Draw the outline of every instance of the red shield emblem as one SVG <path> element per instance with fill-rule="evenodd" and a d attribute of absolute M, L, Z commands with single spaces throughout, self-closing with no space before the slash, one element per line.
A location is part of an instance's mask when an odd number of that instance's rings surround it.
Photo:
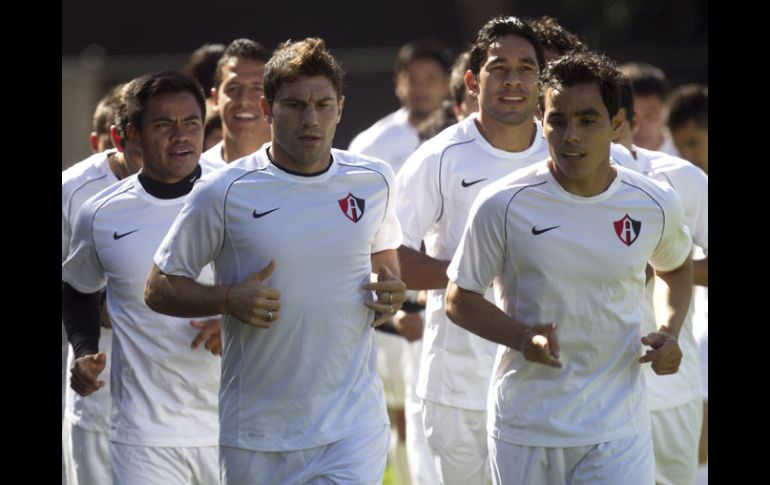
<path fill-rule="evenodd" d="M 628 246 L 630 246 L 637 238 L 641 229 L 641 222 L 633 219 L 627 214 L 621 219 L 613 222 L 614 228 L 617 235 L 622 242 Z"/>
<path fill-rule="evenodd" d="M 361 219 L 364 214 L 365 208 L 365 200 L 352 195 L 352 193 L 348 193 L 347 196 L 337 201 L 340 207 L 347 218 L 356 223 Z"/>

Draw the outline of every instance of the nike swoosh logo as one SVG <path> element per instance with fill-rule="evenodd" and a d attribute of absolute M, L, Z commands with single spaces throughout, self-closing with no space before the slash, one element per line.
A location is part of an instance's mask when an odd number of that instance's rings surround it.
<path fill-rule="evenodd" d="M 255 210 L 253 212 L 253 214 L 252 214 L 255 219 L 260 218 L 275 211 L 279 209 L 280 207 L 279 208 L 275 208 L 271 210 L 264 212 L 260 213 Z"/>
<path fill-rule="evenodd" d="M 539 235 L 546 232 L 556 228 L 560 227 L 560 225 L 556 225 L 556 226 L 549 227 L 541 230 L 536 229 L 534 225 L 531 230 L 531 231 L 533 235 Z"/>
<path fill-rule="evenodd" d="M 113 235 L 113 239 L 116 240 L 120 239 L 126 236 L 138 231 L 138 229 L 136 230 L 130 231 L 119 235 L 117 231 L 115 231 Z"/>
<path fill-rule="evenodd" d="M 464 178 L 460 184 L 464 187 L 468 187 L 483 181 L 487 180 L 487 178 L 483 178 L 481 179 L 469 182 L 466 182 Z"/>

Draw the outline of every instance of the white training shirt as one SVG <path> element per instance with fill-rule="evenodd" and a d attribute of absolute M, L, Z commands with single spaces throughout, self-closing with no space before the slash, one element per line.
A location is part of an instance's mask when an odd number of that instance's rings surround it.
<path fill-rule="evenodd" d="M 220 445 L 260 451 L 286 451 L 321 446 L 353 434 L 388 423 L 382 384 L 376 372 L 376 354 L 372 312 L 363 303 L 374 296 L 360 288 L 371 277 L 371 254 L 400 246 L 401 233 L 394 209 L 395 188 L 393 170 L 384 163 L 332 148 L 333 161 L 327 171 L 310 177 L 289 173 L 270 163 L 266 147 L 200 180 L 156 254 L 155 262 L 165 274 L 193 277 L 205 263 L 213 261 L 217 284 L 237 284 L 275 259 L 275 271 L 264 283 L 281 291 L 281 317 L 268 330 L 249 326 L 227 314 L 223 320 L 224 345 L 220 399 Z"/>
<path fill-rule="evenodd" d="M 201 346 L 194 351 L 189 346 L 199 331 L 191 326 L 189 318 L 178 318 L 156 313 L 144 304 L 144 289 L 157 247 L 181 208 L 185 198 L 159 199 L 147 194 L 135 174 L 99 193 L 84 204 L 76 218 L 69 258 L 62 264 L 62 279 L 81 293 L 92 293 L 107 285 L 107 306 L 113 326 L 112 371 L 112 408 L 110 440 L 131 445 L 182 447 L 215 446 L 218 438 L 217 395 L 219 384 L 220 359 Z M 208 164 L 201 162 L 204 174 L 212 170 Z"/>
<path fill-rule="evenodd" d="M 220 141 L 206 151 L 201 154 L 201 159 L 205 160 L 214 164 L 224 166 L 228 163 L 223 159 L 222 155 L 223 141 Z"/>
<path fill-rule="evenodd" d="M 672 270 L 680 266 L 690 252 L 691 242 L 677 194 L 666 186 L 620 166 L 609 188 L 597 196 L 585 198 L 569 193 L 555 180 L 544 161 L 505 177 L 481 193 L 473 206 L 466 231 L 446 274 L 463 289 L 482 294 L 493 280 L 502 297 L 501 310 L 525 324 L 556 322 L 562 370 L 525 360 L 521 353 L 501 345 L 488 402 L 488 431 L 495 438 L 518 445 L 541 447 L 586 446 L 629 436 L 651 428 L 640 367 L 642 307 L 646 262 L 661 270 Z"/>
<path fill-rule="evenodd" d="M 421 242 L 425 241 L 427 255 L 439 260 L 450 260 L 460 241 L 472 203 L 482 188 L 516 170 L 549 157 L 547 144 L 543 138 L 541 124 L 536 121 L 536 131 L 532 145 L 523 152 L 509 152 L 493 147 L 479 132 L 476 122 L 479 113 L 474 113 L 467 118 L 447 128 L 438 135 L 424 143 L 407 161 L 397 176 L 398 192 L 397 211 L 404 235 L 404 245 L 419 251 Z M 497 344 L 481 338 L 452 323 L 444 311 L 445 288 L 429 290 L 428 294 L 421 361 L 416 391 L 419 398 L 466 409 L 483 410 L 486 406 L 486 396 L 492 374 Z M 489 291 L 490 302 L 494 298 Z"/>
<path fill-rule="evenodd" d="M 111 185 L 119 181 L 110 168 L 108 156 L 117 151 L 112 149 L 104 152 L 97 153 L 70 167 L 62 173 L 62 264 L 69 254 L 69 245 L 76 214 L 84 202 L 92 196 Z M 105 386 L 85 398 L 77 393 L 70 387 L 71 375 L 69 371 L 74 365 L 74 352 L 70 347 L 67 359 L 65 373 L 65 415 L 69 422 L 84 429 L 106 434 L 109 430 L 109 418 L 111 410 L 110 387 L 109 375 L 111 370 L 110 359 L 107 359 L 107 365 L 98 378 L 104 381 Z M 112 353 L 112 329 L 101 328 L 98 348 L 110 357 Z"/>
<path fill-rule="evenodd" d="M 684 210 L 685 219 L 694 243 L 708 253 L 708 177 L 701 169 L 686 160 L 634 146 L 639 162 L 649 170 L 648 176 L 669 184 L 681 198 Z M 678 372 L 673 375 L 658 376 L 649 366 L 644 366 L 650 410 L 653 411 L 671 408 L 685 404 L 702 396 L 700 377 L 699 351 L 694 331 L 695 291 L 679 335 L 679 343 L 683 356 Z M 654 319 L 652 302 L 648 299 L 645 314 L 652 318 L 645 318 L 643 333 L 655 332 L 656 324 Z"/>
<path fill-rule="evenodd" d="M 395 173 L 397 173 L 406 160 L 420 144 L 419 136 L 416 128 L 411 125 L 408 120 L 408 112 L 405 107 L 381 119 L 364 131 L 358 134 L 351 142 L 348 150 L 352 152 L 378 158 L 389 163 Z"/>

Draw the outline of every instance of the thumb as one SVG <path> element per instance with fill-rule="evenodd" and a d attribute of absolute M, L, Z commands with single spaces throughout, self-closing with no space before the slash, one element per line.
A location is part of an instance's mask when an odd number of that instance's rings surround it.
<path fill-rule="evenodd" d="M 102 351 L 103 352 L 99 352 L 93 356 L 93 360 L 96 365 L 100 368 L 104 368 L 106 365 L 106 353 Z"/>
<path fill-rule="evenodd" d="M 263 281 L 270 277 L 274 271 L 276 265 L 274 260 L 272 258 L 269 263 L 263 268 L 253 275 L 261 281 Z"/>
<path fill-rule="evenodd" d="M 191 321 L 190 319 L 190 324 L 193 328 L 200 329 L 204 328 L 206 325 L 206 321 L 204 320 L 200 320 L 192 319 Z"/>
<path fill-rule="evenodd" d="M 385 265 L 380 265 L 378 272 L 378 281 L 383 281 L 391 278 L 392 277 L 392 273 L 389 268 Z"/>
<path fill-rule="evenodd" d="M 560 347 L 558 342 L 557 333 L 557 325 L 554 323 L 552 323 L 547 326 L 547 332 L 549 343 L 550 350 L 554 357 L 558 358 L 560 353 Z"/>

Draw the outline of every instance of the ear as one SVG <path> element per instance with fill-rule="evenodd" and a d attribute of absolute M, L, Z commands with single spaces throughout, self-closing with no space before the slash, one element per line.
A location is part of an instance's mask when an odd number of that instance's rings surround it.
<path fill-rule="evenodd" d="M 133 143 L 138 147 L 141 146 L 141 134 L 138 128 L 131 123 L 127 123 L 126 130 L 127 139 Z"/>
<path fill-rule="evenodd" d="M 338 112 L 337 119 L 336 123 L 338 124 L 340 122 L 343 110 L 345 98 L 343 94 L 340 98 L 338 102 Z"/>
<path fill-rule="evenodd" d="M 624 108 L 619 108 L 619 109 L 615 116 L 611 119 L 612 131 L 612 139 L 615 140 L 619 139 L 622 135 L 625 127 L 626 122 L 625 118 L 626 112 Z"/>
<path fill-rule="evenodd" d="M 123 152 L 123 141 L 121 137 L 118 132 L 116 125 L 110 125 L 110 134 L 113 145 L 118 151 Z"/>
<path fill-rule="evenodd" d="M 264 96 L 260 96 L 260 106 L 264 114 L 265 118 L 269 124 L 272 124 L 272 118 L 273 118 L 271 106 L 270 105 Z"/>
<path fill-rule="evenodd" d="M 216 88 L 212 87 L 211 89 L 210 96 L 212 103 L 212 111 L 214 112 L 218 112 L 218 92 Z"/>
<path fill-rule="evenodd" d="M 468 91 L 472 94 L 478 96 L 479 90 L 478 82 L 477 78 L 470 69 L 465 72 L 464 77 L 465 84 Z"/>
<path fill-rule="evenodd" d="M 89 144 L 92 151 L 92 153 L 97 153 L 99 150 L 98 144 L 99 138 L 96 132 L 92 131 L 89 136 Z"/>

